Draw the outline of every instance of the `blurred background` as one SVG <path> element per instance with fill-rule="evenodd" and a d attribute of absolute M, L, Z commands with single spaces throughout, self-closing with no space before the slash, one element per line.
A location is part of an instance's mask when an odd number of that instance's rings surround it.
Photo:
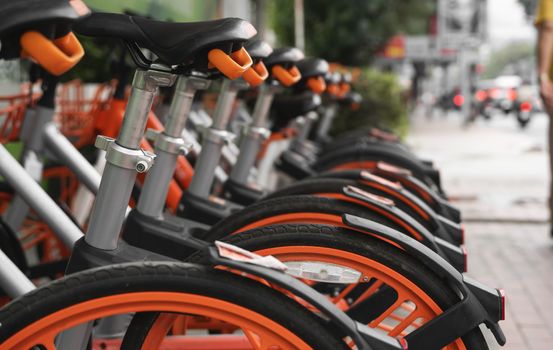
<path fill-rule="evenodd" d="M 507 349 L 550 349 L 553 342 L 553 282 L 546 278 L 553 265 L 553 254 L 546 206 L 549 182 L 547 130 L 549 121 L 541 106 L 537 84 L 535 50 L 536 32 L 532 22 L 537 0 L 201 0 L 84 0 L 93 10 L 112 12 L 130 12 L 162 20 L 195 21 L 233 16 L 247 19 L 255 25 L 260 37 L 275 46 L 294 45 L 304 50 L 308 56 L 319 56 L 349 69 L 355 77 L 353 89 L 363 96 L 362 108 L 341 115 L 334 126 L 335 133 L 368 124 L 383 125 L 397 132 L 422 156 L 434 160 L 441 171 L 443 183 L 454 203 L 462 209 L 470 254 L 469 273 L 483 282 L 507 289 L 509 299 L 507 321 L 503 324 L 508 337 Z M 64 80 L 79 78 L 88 83 L 105 82 L 113 77 L 113 60 L 117 54 L 105 43 L 82 38 L 87 56 Z M 0 62 L 0 94 L 19 89 L 19 83 L 28 79 L 17 62 Z"/>

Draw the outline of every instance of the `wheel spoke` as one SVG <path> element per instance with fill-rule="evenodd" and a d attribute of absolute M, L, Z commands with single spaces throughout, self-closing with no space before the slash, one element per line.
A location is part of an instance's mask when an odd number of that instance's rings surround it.
<path fill-rule="evenodd" d="M 398 299 L 397 301 L 388 308 L 377 318 L 371 322 L 370 322 L 369 326 L 371 327 L 375 327 L 381 323 L 383 321 L 393 312 L 405 301 Z"/>
<path fill-rule="evenodd" d="M 417 312 L 412 312 L 411 314 L 406 317 L 397 325 L 389 332 L 389 335 L 395 337 L 399 335 L 416 320 L 419 316 Z"/>
<path fill-rule="evenodd" d="M 351 306 L 353 306 L 366 299 L 375 293 L 384 283 L 383 281 L 378 280 L 373 283 L 373 285 L 360 295 L 357 299 Z"/>
<path fill-rule="evenodd" d="M 356 283 L 354 283 L 349 285 L 340 292 L 339 295 L 333 298 L 332 299 L 333 302 L 336 303 L 342 300 L 359 284 Z"/>

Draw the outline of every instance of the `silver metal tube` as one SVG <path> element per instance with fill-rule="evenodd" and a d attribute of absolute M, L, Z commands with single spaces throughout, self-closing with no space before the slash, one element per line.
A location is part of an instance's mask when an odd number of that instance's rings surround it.
<path fill-rule="evenodd" d="M 248 87 L 247 83 L 241 80 L 232 81 L 225 79 L 219 96 L 213 118 L 213 123 L 210 129 L 206 132 L 200 155 L 195 167 L 195 172 L 188 191 L 198 196 L 207 197 L 210 193 L 210 189 L 215 175 L 215 171 L 221 159 L 222 148 L 225 142 L 231 134 L 226 131 L 231 114 L 234 101 L 239 90 Z"/>
<path fill-rule="evenodd" d="M 0 173 L 23 199 L 29 204 L 57 235 L 68 248 L 72 250 L 74 242 L 82 237 L 82 232 L 73 222 L 58 206 L 55 202 L 10 154 L 3 145 L 0 145 Z"/>
<path fill-rule="evenodd" d="M 180 76 L 177 81 L 175 91 L 166 124 L 163 132 L 156 135 L 155 149 L 156 157 L 155 164 L 147 175 L 137 206 L 137 210 L 142 214 L 153 217 L 161 217 L 163 212 L 164 206 L 168 191 L 169 185 L 175 170 L 178 157 L 184 144 L 181 136 L 186 124 L 195 93 L 199 89 L 206 89 L 209 85 L 209 81 L 201 78 Z"/>
<path fill-rule="evenodd" d="M 317 131 L 317 138 L 324 138 L 328 136 L 328 133 L 331 127 L 336 114 L 336 110 L 337 110 L 335 103 L 334 105 L 328 107 L 322 119 L 319 124 Z"/>
<path fill-rule="evenodd" d="M 13 231 L 18 232 L 21 228 L 25 219 L 29 212 L 29 206 L 20 194 L 16 193 L 4 215 L 3 218 Z M 38 156 L 34 150 L 25 147 L 23 154 L 23 167 L 30 177 L 38 183 L 41 182 L 43 170 L 43 160 Z"/>
<path fill-rule="evenodd" d="M 210 193 L 210 189 L 213 182 L 215 170 L 219 163 L 223 144 L 222 140 L 219 142 L 215 142 L 207 140 L 202 144 L 202 151 L 195 167 L 195 173 L 188 190 L 197 196 L 204 197 L 208 197 Z M 202 155 L 208 155 L 203 157 Z"/>
<path fill-rule="evenodd" d="M 46 145 L 64 165 L 68 166 L 76 175 L 80 182 L 82 182 L 92 193 L 97 193 L 100 185 L 101 176 L 95 168 L 87 160 L 73 145 L 65 136 L 60 133 L 57 126 L 51 122 L 44 127 L 44 140 Z"/>
<path fill-rule="evenodd" d="M 305 118 L 304 125 L 301 127 L 297 136 L 295 139 L 295 142 L 301 142 L 306 141 L 308 137 L 311 130 L 314 122 L 317 118 L 317 113 L 312 111 L 307 114 Z"/>
<path fill-rule="evenodd" d="M 99 190 L 90 216 L 89 225 L 85 239 L 88 244 L 99 249 L 109 250 L 113 250 L 117 248 L 119 233 L 123 224 L 126 210 L 137 174 L 135 170 L 118 167 L 107 162 L 104 172 Z"/>
<path fill-rule="evenodd" d="M 226 130 L 230 117 L 232 109 L 232 106 L 235 100 L 237 94 L 237 90 L 232 88 L 233 81 L 226 79 L 224 79 L 220 94 L 218 98 L 215 111 L 214 111 L 212 128 L 220 130 Z"/>
<path fill-rule="evenodd" d="M 254 164 L 261 145 L 262 140 L 258 136 L 249 134 L 244 137 L 241 143 L 240 148 L 240 153 L 236 163 L 233 167 L 230 174 L 230 178 L 234 181 L 242 184 L 246 184 L 250 173 L 250 171 Z"/>
<path fill-rule="evenodd" d="M 194 92 L 176 91 L 174 97 L 173 97 L 176 102 L 171 104 L 169 115 L 169 118 L 165 126 L 164 133 L 169 136 L 176 137 L 180 137 L 181 130 L 185 127 L 187 119 L 187 115 L 191 108 L 194 96 Z"/>
<path fill-rule="evenodd" d="M 259 95 L 257 99 L 253 114 L 253 121 L 240 145 L 240 152 L 237 160 L 231 171 L 230 178 L 239 183 L 246 184 L 251 168 L 254 166 L 256 157 L 263 141 L 261 135 L 257 132 L 256 128 L 264 128 L 266 125 L 266 120 L 274 95 L 273 89 L 269 86 L 264 84 L 260 88 Z"/>
<path fill-rule="evenodd" d="M 148 171 L 137 206 L 137 210 L 142 214 L 153 217 L 161 217 L 162 215 L 168 191 L 169 185 L 175 171 L 178 154 L 173 154 L 158 150 L 156 150 L 156 158 L 154 166 Z"/>
<path fill-rule="evenodd" d="M 6 294 L 10 297 L 14 299 L 35 289 L 35 285 L 30 281 L 24 273 L 20 271 L 18 267 L 13 263 L 5 253 L 0 250 L 0 285 Z"/>
<path fill-rule="evenodd" d="M 266 119 L 273 100 L 274 94 L 272 88 L 264 84 L 260 88 L 259 93 L 253 113 L 253 118 L 252 127 L 266 127 Z"/>
<path fill-rule="evenodd" d="M 116 141 L 121 146 L 132 149 L 139 149 L 140 140 L 142 139 L 147 121 L 147 118 L 137 118 L 134 116 L 139 116 L 145 110 L 149 111 L 151 107 L 155 94 L 155 90 L 151 91 L 144 90 L 137 88 L 133 88 L 125 112 L 123 123 Z"/>
<path fill-rule="evenodd" d="M 167 122 L 164 129 L 164 133 L 169 136 L 177 138 L 181 137 L 181 133 L 186 124 L 189 112 L 190 112 L 197 85 L 201 85 L 201 88 L 209 86 L 209 82 L 203 79 L 193 78 L 187 78 L 183 76 L 180 76 L 177 81 L 172 103 L 171 104 Z"/>
<path fill-rule="evenodd" d="M 112 163 L 116 160 L 107 161 L 96 199 L 90 218 L 89 225 L 85 239 L 88 244 L 96 248 L 106 250 L 115 250 L 118 245 L 119 234 L 125 218 L 125 214 L 137 174 L 136 170 L 127 167 L 123 167 L 122 163 Z M 166 72 L 137 70 L 134 76 L 131 95 L 125 111 L 124 121 L 115 144 L 124 148 L 116 152 L 121 152 L 126 149 L 135 150 L 139 149 L 139 144 L 142 138 L 147 120 L 155 94 L 159 86 L 168 86 L 173 84 L 176 75 Z M 131 159 L 129 154 L 117 153 L 120 159 Z"/>

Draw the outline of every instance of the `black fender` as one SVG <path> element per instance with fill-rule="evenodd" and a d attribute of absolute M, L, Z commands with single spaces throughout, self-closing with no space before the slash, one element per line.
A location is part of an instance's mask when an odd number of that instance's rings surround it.
<path fill-rule="evenodd" d="M 217 248 L 210 245 L 204 249 L 201 255 L 203 260 L 198 262 L 208 264 L 212 266 L 223 266 L 255 276 L 274 284 L 290 292 L 294 295 L 306 301 L 320 311 L 336 329 L 340 330 L 345 335 L 350 337 L 355 343 L 358 349 L 367 350 L 405 350 L 404 342 L 375 331 L 367 326 L 357 322 L 352 319 L 345 313 L 337 307 L 327 298 L 294 277 L 287 274 L 282 271 L 262 266 L 257 264 L 231 259 L 221 256 Z"/>
<path fill-rule="evenodd" d="M 437 230 L 444 230 L 451 238 L 451 242 L 455 244 L 460 245 L 464 243 L 463 231 L 461 226 L 459 223 L 440 215 L 426 203 L 423 200 L 404 188 L 404 187 L 401 183 L 388 180 L 387 179 L 373 174 L 368 171 L 362 170 L 359 175 L 361 177 L 357 180 L 364 184 L 374 183 L 380 186 L 385 187 L 390 191 L 394 191 L 399 196 L 410 202 L 427 216 L 427 220 L 430 225 L 433 232 Z"/>
<path fill-rule="evenodd" d="M 409 169 L 414 176 L 426 183 L 434 185 L 439 188 L 439 180 L 434 171 L 430 169 L 417 159 L 403 151 L 401 151 L 379 144 L 373 144 L 375 145 L 352 147 L 344 149 L 339 149 L 325 154 L 318 158 L 313 167 L 315 171 L 325 171 L 339 165 L 347 160 L 348 162 L 355 161 L 382 161 L 404 168 Z"/>
<path fill-rule="evenodd" d="M 437 214 L 444 215 L 457 223 L 461 223 L 461 214 L 459 210 L 451 205 L 442 197 L 437 193 L 437 189 L 432 189 L 418 179 L 411 175 L 411 172 L 405 169 L 398 168 L 384 162 L 378 162 L 376 168 L 372 170 L 351 169 L 349 170 L 331 170 L 316 174 L 314 177 L 336 177 L 357 180 L 363 180 L 361 173 L 366 171 L 393 181 L 400 181 L 405 182 L 404 187 L 407 191 L 417 193 L 417 197 L 421 197 Z"/>
<path fill-rule="evenodd" d="M 414 204 L 421 211 L 428 216 L 428 221 L 433 228 L 437 228 L 439 225 L 436 212 L 426 203 L 412 193 L 405 189 L 403 185 L 399 182 L 389 180 L 383 177 L 373 174 L 366 170 L 361 170 L 359 174 L 358 182 L 369 184 L 375 184 L 386 188 L 390 191 L 396 192 L 400 196 Z"/>
<path fill-rule="evenodd" d="M 420 236 L 417 240 L 444 258 L 454 266 L 459 272 L 466 272 L 466 254 L 463 248 L 457 246 L 440 237 L 436 237 L 431 233 L 421 224 L 409 215 L 393 205 L 393 201 L 373 195 L 357 188 L 352 186 L 348 186 L 343 188 L 344 195 L 371 205 L 383 211 L 387 212 L 389 216 L 394 216 L 408 225 Z"/>
<path fill-rule="evenodd" d="M 430 249 L 419 242 L 397 231 L 366 219 L 347 214 L 342 217 L 344 224 L 355 229 L 378 233 L 377 237 L 398 246 L 435 273 L 459 293 L 459 302 L 405 337 L 407 341 L 409 348 L 417 350 L 440 349 L 473 330 L 481 324 L 485 324 L 491 331 L 500 345 L 504 345 L 506 340 L 498 322 L 504 319 L 505 298 L 502 291 L 484 285 L 464 276 L 443 258 Z"/>
<path fill-rule="evenodd" d="M 254 263 L 236 260 L 221 256 L 217 247 L 212 244 L 199 246 L 198 251 L 187 259 L 186 263 L 193 263 L 213 267 L 227 267 L 235 271 L 242 272 L 243 278 L 248 278 L 246 274 L 257 277 L 274 284 L 296 296 L 306 301 L 319 310 L 333 327 L 352 339 L 361 350 L 405 350 L 401 342 L 388 336 L 380 334 L 353 320 L 325 297 L 304 283 L 282 271 L 262 266 Z M 109 264 L 142 261 L 180 261 L 161 255 L 121 242 L 117 249 L 107 251 L 98 249 L 87 244 L 83 237 L 76 242 L 74 252 L 68 265 L 67 274 Z M 244 251 L 242 248 L 232 247 L 238 251 Z M 252 253 L 246 252 L 244 257 Z"/>

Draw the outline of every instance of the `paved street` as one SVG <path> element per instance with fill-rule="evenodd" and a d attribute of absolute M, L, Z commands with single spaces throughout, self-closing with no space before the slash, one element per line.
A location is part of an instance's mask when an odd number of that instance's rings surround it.
<path fill-rule="evenodd" d="M 416 118 L 412 124 L 412 132 L 408 141 L 418 153 L 434 160 L 441 169 L 445 188 L 465 215 L 469 256 L 469 275 L 489 285 L 504 288 L 507 294 L 507 321 L 501 323 L 508 339 L 508 345 L 502 349 L 515 350 L 548 350 L 553 348 L 553 281 L 552 277 L 553 261 L 553 241 L 549 239 L 549 229 L 545 207 L 548 181 L 546 144 L 547 118 L 538 115 L 526 131 L 519 131 L 513 117 L 498 116 L 488 123 L 481 121 L 466 129 L 461 128 L 458 116 L 451 115 L 446 118 Z"/>

